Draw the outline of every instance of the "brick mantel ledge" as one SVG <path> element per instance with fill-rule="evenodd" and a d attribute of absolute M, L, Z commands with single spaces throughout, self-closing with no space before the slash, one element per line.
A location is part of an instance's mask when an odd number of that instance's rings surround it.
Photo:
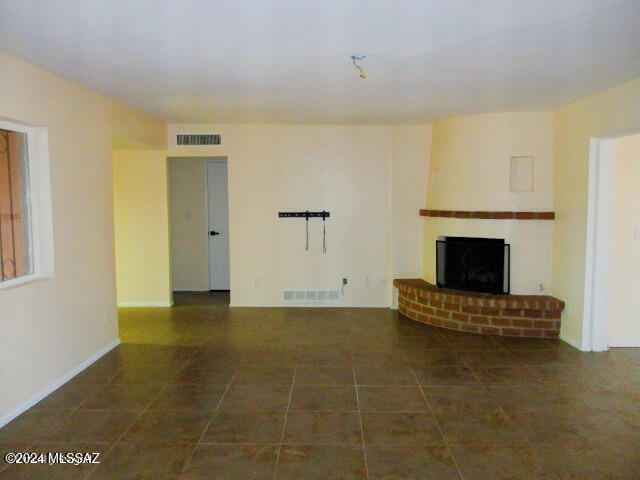
<path fill-rule="evenodd" d="M 541 212 L 519 211 L 471 211 L 449 210 L 420 209 L 420 215 L 426 217 L 458 218 L 463 219 L 488 219 L 511 220 L 555 220 L 555 212 Z"/>
<path fill-rule="evenodd" d="M 393 284 L 399 291 L 399 310 L 401 314 L 420 322 L 449 329 L 475 333 L 508 336 L 540 338 L 554 338 L 559 336 L 561 313 L 565 306 L 564 302 L 551 296 L 533 295 L 492 295 L 440 288 L 421 279 L 396 279 Z"/>

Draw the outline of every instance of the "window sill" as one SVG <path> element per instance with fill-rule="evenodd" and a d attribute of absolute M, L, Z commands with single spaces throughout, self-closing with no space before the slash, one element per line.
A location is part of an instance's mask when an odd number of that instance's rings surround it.
<path fill-rule="evenodd" d="M 32 274 L 21 277 L 13 279 L 0 282 L 0 291 L 10 289 L 50 278 L 39 274 Z"/>

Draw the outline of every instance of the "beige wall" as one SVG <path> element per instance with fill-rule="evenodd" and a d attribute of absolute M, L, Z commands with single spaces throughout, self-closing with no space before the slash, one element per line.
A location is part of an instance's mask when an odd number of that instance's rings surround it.
<path fill-rule="evenodd" d="M 185 131 L 214 131 L 223 135 L 222 145 L 204 148 L 174 147 L 168 156 L 226 156 L 228 160 L 230 225 L 231 300 L 233 305 L 281 305 L 283 289 L 339 289 L 342 277 L 349 278 L 342 304 L 359 305 L 388 305 L 389 297 L 388 276 L 390 204 L 391 127 L 339 126 L 238 125 L 197 126 L 189 125 Z M 322 221 L 312 220 L 309 224 L 310 250 L 305 252 L 305 227 L 303 219 L 278 219 L 278 210 L 330 210 L 331 218 L 327 220 L 327 254 L 322 253 Z M 181 126 L 170 126 L 169 133 L 172 140 Z"/>
<path fill-rule="evenodd" d="M 554 294 L 566 302 L 566 307 L 562 320 L 562 337 L 579 348 L 583 343 L 583 311 L 585 272 L 589 146 L 590 138 L 615 134 L 640 128 L 640 78 L 604 92 L 570 104 L 554 112 L 554 177 L 554 197 L 556 216 L 554 224 L 553 282 Z"/>
<path fill-rule="evenodd" d="M 170 158 L 168 163 L 170 192 L 170 221 L 172 261 L 172 283 L 174 291 L 209 291 L 208 253 L 206 191 L 206 175 L 208 158 Z"/>
<path fill-rule="evenodd" d="M 611 281 L 608 320 L 608 337 L 610 345 L 629 345 L 640 346 L 640 274 L 640 133 L 616 139 L 616 154 L 615 163 L 613 216 L 612 223 L 610 277 Z"/>
<path fill-rule="evenodd" d="M 434 124 L 427 202 L 428 208 L 446 210 L 533 211 L 549 211 L 553 209 L 553 139 L 552 114 L 544 112 L 519 112 L 478 115 L 453 118 Z M 424 260 L 423 279 L 435 283 L 436 258 L 435 241 L 440 236 L 466 236 L 502 238 L 511 245 L 511 293 L 526 294 L 553 293 L 552 282 L 553 221 L 479 220 L 424 217 Z M 510 157 L 527 155 L 534 156 L 534 190 L 526 193 L 511 193 L 509 185 Z"/>
<path fill-rule="evenodd" d="M 430 126 L 346 126 L 238 125 L 170 125 L 169 136 L 173 140 L 177 132 L 217 132 L 223 135 L 222 145 L 206 147 L 172 147 L 169 152 L 170 157 L 226 156 L 229 165 L 231 289 L 232 303 L 236 305 L 281 305 L 283 289 L 328 288 L 339 289 L 343 276 L 349 279 L 342 304 L 389 306 L 391 299 L 391 280 L 394 275 L 418 275 L 421 259 L 421 232 L 418 211 L 424 200 L 430 138 Z M 310 221 L 310 251 L 304 251 L 304 220 L 277 218 L 278 210 L 330 210 L 332 216 L 327 221 L 327 254 L 322 254 L 322 221 Z M 392 210 L 409 222 L 403 226 L 392 220 Z M 207 258 L 205 251 L 193 255 Z"/>
<path fill-rule="evenodd" d="M 113 161 L 114 224 L 116 261 L 117 297 L 119 306 L 169 306 L 172 300 L 170 262 L 169 233 L 167 229 L 168 214 L 167 160 L 165 151 L 123 150 L 114 150 Z"/>
<path fill-rule="evenodd" d="M 159 148 L 167 136 L 162 123 L 133 111 L 102 96 L 6 54 L 0 51 L 0 117 L 48 128 L 54 236 L 55 277 L 0 291 L 0 425 L 14 415 L 32 399 L 94 354 L 117 340 L 116 305 L 111 172 L 111 150 L 113 137 L 116 132 L 133 143 L 157 142 Z M 134 125 L 134 129 L 129 130 L 121 125 Z"/>
<path fill-rule="evenodd" d="M 423 243 L 422 234 L 422 219 L 419 215 L 419 210 L 425 206 L 432 134 L 432 125 L 393 125 L 392 130 L 393 149 L 392 154 L 392 185 L 391 189 L 393 256 L 393 278 L 417 278 L 421 276 L 422 266 L 421 256 Z"/>
<path fill-rule="evenodd" d="M 427 204 L 431 209 L 466 210 L 514 210 L 551 211 L 553 206 L 553 118 L 550 112 L 512 112 L 457 117 L 434 123 L 430 182 Z M 510 156 L 534 155 L 534 191 L 529 193 L 510 193 L 509 188 L 509 168 Z"/>

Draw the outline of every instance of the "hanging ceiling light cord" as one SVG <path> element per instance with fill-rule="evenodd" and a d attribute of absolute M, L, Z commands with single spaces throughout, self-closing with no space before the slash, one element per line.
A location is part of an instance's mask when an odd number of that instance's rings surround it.
<path fill-rule="evenodd" d="M 367 57 L 364 55 L 352 55 L 351 58 L 353 63 L 355 67 L 359 70 L 361 79 L 366 79 L 367 74 L 366 73 L 359 64 L 359 61 Z"/>

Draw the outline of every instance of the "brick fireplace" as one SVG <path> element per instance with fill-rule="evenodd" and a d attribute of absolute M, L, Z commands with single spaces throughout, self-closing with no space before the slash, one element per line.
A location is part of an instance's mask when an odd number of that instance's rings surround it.
<path fill-rule="evenodd" d="M 553 134 L 553 117 L 545 112 L 508 112 L 451 118 L 437 123 L 433 128 L 426 202 L 420 214 L 423 219 L 423 258 L 420 279 L 394 281 L 398 291 L 400 312 L 414 320 L 445 328 L 474 333 L 509 336 L 551 338 L 559 336 L 563 302 L 552 296 L 554 290 L 553 247 L 554 243 Z"/>
<path fill-rule="evenodd" d="M 533 289 L 531 284 L 518 294 L 509 294 L 509 253 L 504 258 L 504 265 L 482 265 L 482 256 L 475 250 L 468 251 L 468 245 L 475 246 L 480 239 L 492 249 L 506 247 L 505 253 L 509 251 L 507 243 L 493 237 L 496 232 L 515 232 L 519 225 L 536 223 L 539 228 L 555 218 L 555 212 L 493 211 L 465 211 L 421 210 L 420 215 L 429 219 L 443 219 L 460 222 L 511 222 L 508 226 L 491 225 L 487 230 L 477 226 L 467 229 L 461 224 L 438 224 L 438 228 L 430 225 L 430 230 L 437 230 L 436 245 L 438 259 L 432 271 L 427 270 L 427 275 L 432 274 L 438 285 L 419 279 L 396 279 L 393 284 L 398 290 L 398 305 L 400 313 L 414 320 L 434 326 L 465 332 L 516 337 L 543 338 L 557 338 L 560 332 L 561 314 L 565 306 L 563 301 L 548 295 L 527 294 Z M 458 254 L 471 257 L 472 261 L 459 262 L 455 257 L 451 260 L 445 256 L 445 263 L 440 259 L 441 247 L 450 240 L 467 245 Z M 529 249 L 519 237 L 519 251 L 529 251 L 529 257 L 545 262 Z M 495 277 L 493 286 L 486 288 L 477 279 Z M 487 238 L 475 238 L 466 233 L 472 231 L 488 233 Z M 520 267 L 520 286 L 523 279 L 522 275 L 531 276 L 531 270 Z M 452 229 L 459 237 L 447 237 Z M 446 281 L 448 275 L 459 280 L 452 282 Z M 453 285 L 461 289 L 442 288 Z"/>

